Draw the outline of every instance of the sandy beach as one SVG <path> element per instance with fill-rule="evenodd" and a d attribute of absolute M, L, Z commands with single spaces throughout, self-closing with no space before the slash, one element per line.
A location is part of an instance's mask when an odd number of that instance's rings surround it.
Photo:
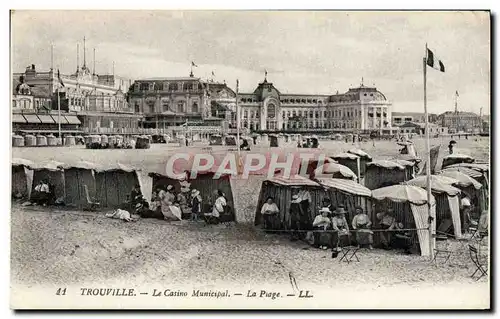
<path fill-rule="evenodd" d="M 405 286 L 409 289 L 430 288 L 451 289 L 455 286 L 472 287 L 488 296 L 488 279 L 484 276 L 478 283 L 469 278 L 474 269 L 465 247 L 454 241 L 447 241 L 448 249 L 453 250 L 452 258 L 445 264 L 438 262 L 432 265 L 428 258 L 393 251 L 373 250 L 361 250 L 358 254 L 361 262 L 348 264 L 331 258 L 331 253 L 313 248 L 302 242 L 290 242 L 287 236 L 265 234 L 252 226 L 260 185 L 265 177 L 257 176 L 248 180 L 235 181 L 234 193 L 238 224 L 231 226 L 206 226 L 202 223 L 173 222 L 145 219 L 130 223 L 106 218 L 103 212 L 68 211 L 41 207 L 23 207 L 14 203 L 11 214 L 11 286 L 16 287 L 29 287 L 95 284 L 111 285 L 119 283 L 135 286 L 164 285 L 197 285 L 242 287 L 264 285 L 291 287 L 289 278 L 294 278 L 300 288 L 317 287 L 336 289 L 340 286 L 353 291 L 390 291 L 391 287 Z M 152 187 L 146 173 L 180 148 L 154 144 L 149 150 L 89 150 L 82 148 L 13 148 L 13 156 L 38 161 L 53 159 L 68 163 L 85 160 L 101 163 L 121 162 L 142 169 L 143 187 Z M 488 138 L 458 140 L 457 148 L 466 150 L 480 162 L 488 162 Z M 398 147 L 394 142 L 377 141 L 374 148 L 372 142 L 361 144 L 361 148 L 376 158 L 390 158 L 396 156 Z M 350 149 L 354 146 L 343 142 L 325 141 L 321 145 L 329 155 Z M 448 139 L 433 139 L 431 145 L 442 144 L 440 157 L 446 154 Z M 419 154 L 423 154 L 424 140 L 416 139 L 415 144 Z M 258 151 L 267 147 L 257 147 L 252 151 Z"/>

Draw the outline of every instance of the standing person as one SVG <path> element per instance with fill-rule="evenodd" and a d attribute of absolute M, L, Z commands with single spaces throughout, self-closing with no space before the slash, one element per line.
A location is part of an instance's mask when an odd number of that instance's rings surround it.
<path fill-rule="evenodd" d="M 326 250 L 331 242 L 331 233 L 325 233 L 325 231 L 332 229 L 332 221 L 329 217 L 331 211 L 325 207 L 320 209 L 319 214 L 315 218 L 312 225 L 314 231 L 314 246 L 318 248 Z"/>
<path fill-rule="evenodd" d="M 392 208 L 388 208 L 386 213 L 383 211 L 377 214 L 376 215 L 379 222 L 379 228 L 385 231 L 380 232 L 381 243 L 386 250 L 390 249 L 391 238 L 392 236 L 391 232 L 396 226 L 396 221 L 394 217 L 394 211 Z"/>
<path fill-rule="evenodd" d="M 453 147 L 454 145 L 451 141 L 448 146 L 449 152 L 449 154 L 453 154 Z"/>
<path fill-rule="evenodd" d="M 349 244 L 349 229 L 348 224 L 345 217 L 346 212 L 343 206 L 339 206 L 334 213 L 332 220 L 332 229 L 334 230 L 332 238 L 332 251 L 337 252 L 341 251 L 341 247 L 345 246 Z M 336 255 L 333 256 L 336 257 Z"/>
<path fill-rule="evenodd" d="M 261 209 L 261 213 L 263 217 L 264 223 L 264 228 L 268 231 L 274 230 L 277 229 L 279 210 L 278 206 L 276 204 L 271 196 L 269 196 L 266 200 Z"/>
<path fill-rule="evenodd" d="M 191 193 L 192 200 L 191 201 L 191 220 L 196 221 L 198 220 L 198 217 L 201 212 L 202 204 L 202 198 L 199 191 L 195 189 L 193 189 Z"/>
<path fill-rule="evenodd" d="M 359 248 L 363 245 L 368 245 L 369 249 L 373 249 L 372 244 L 373 246 L 373 231 L 370 230 L 372 223 L 370 220 L 368 215 L 364 213 L 362 208 L 358 206 L 354 209 L 356 213 L 352 221 L 352 226 L 356 233 L 356 241 Z"/>
<path fill-rule="evenodd" d="M 309 192 L 305 189 L 301 189 L 297 195 L 298 196 L 298 200 L 302 208 L 301 229 L 306 230 L 308 230 L 309 232 L 306 233 L 306 241 L 308 241 L 312 240 L 312 232 L 310 232 L 312 228 L 312 223 L 310 215 L 310 205 L 312 202 L 311 196 Z"/>
<path fill-rule="evenodd" d="M 303 214 L 298 195 L 296 195 L 296 194 L 292 196 L 292 200 L 290 206 L 290 211 L 289 209 L 290 214 L 291 226 L 291 241 L 295 241 L 301 238 L 303 234 L 300 232 L 301 228 L 301 218 L 302 214 Z"/>

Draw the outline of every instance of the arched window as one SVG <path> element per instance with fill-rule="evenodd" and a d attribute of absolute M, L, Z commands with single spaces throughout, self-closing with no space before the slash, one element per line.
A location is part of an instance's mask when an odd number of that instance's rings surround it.
<path fill-rule="evenodd" d="M 193 113 L 197 113 L 199 112 L 198 108 L 198 104 L 197 102 L 193 102 L 192 107 L 192 111 Z"/>
<path fill-rule="evenodd" d="M 134 108 L 135 106 L 135 112 L 138 113 L 140 112 L 140 106 L 138 101 L 136 101 L 135 104 Z"/>
<path fill-rule="evenodd" d="M 276 119 L 276 107 L 273 103 L 269 103 L 267 107 L 267 112 L 268 118 L 274 119 L 275 117 Z"/>
<path fill-rule="evenodd" d="M 243 118 L 248 118 L 248 112 L 249 111 L 245 110 L 243 116 Z"/>

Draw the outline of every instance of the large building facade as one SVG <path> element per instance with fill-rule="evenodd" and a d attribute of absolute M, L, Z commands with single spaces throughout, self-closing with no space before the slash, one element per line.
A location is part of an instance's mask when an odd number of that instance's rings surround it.
<path fill-rule="evenodd" d="M 52 69 L 47 72 L 41 72 L 37 70 L 35 65 L 31 65 L 22 73 L 14 73 L 13 78 L 13 86 L 18 88 L 27 87 L 32 92 L 27 95 L 28 89 L 18 90 L 13 95 L 12 108 L 14 113 L 41 113 L 56 114 L 59 107 L 62 109 L 63 115 L 72 118 L 77 117 L 80 122 L 80 128 L 83 133 L 117 133 L 137 129 L 141 115 L 135 114 L 133 109 L 129 106 L 122 88 L 123 79 L 114 80 L 114 76 L 110 75 L 101 76 L 91 72 L 84 63 L 82 67 L 77 67 L 76 72 L 68 75 L 60 74 Z M 26 109 L 27 101 L 27 96 L 32 96 L 32 107 Z M 19 92 L 24 93 L 21 98 Z M 36 123 L 22 123 L 30 125 Z"/>
<path fill-rule="evenodd" d="M 448 128 L 450 133 L 464 132 L 471 133 L 480 133 L 482 126 L 482 121 L 479 115 L 471 112 L 457 112 L 449 111 L 439 115 L 439 120 L 441 125 Z"/>
<path fill-rule="evenodd" d="M 380 92 L 375 88 L 362 85 L 356 88 L 349 89 L 346 93 L 329 95 L 293 94 L 282 94 L 273 84 L 264 79 L 252 93 L 240 93 L 238 100 L 240 108 L 240 122 L 242 127 L 255 131 L 290 131 L 313 130 L 348 131 L 355 131 L 359 132 L 375 130 L 391 130 L 391 115 L 390 110 L 392 103 Z"/>
<path fill-rule="evenodd" d="M 128 100 L 135 113 L 143 115 L 142 127 L 165 130 L 171 127 L 184 126 L 189 126 L 196 130 L 218 132 L 222 129 L 225 122 L 228 129 L 235 120 L 236 93 L 225 84 L 203 81 L 199 78 L 191 76 L 189 77 L 174 77 L 142 79 L 135 81 L 128 91 Z"/>

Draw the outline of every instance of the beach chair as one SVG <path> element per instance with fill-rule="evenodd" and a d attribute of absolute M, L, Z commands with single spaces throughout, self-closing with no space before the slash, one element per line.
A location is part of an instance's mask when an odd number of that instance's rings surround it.
<path fill-rule="evenodd" d="M 488 271 L 487 266 L 484 262 L 484 258 L 482 261 L 479 256 L 477 248 L 471 245 L 468 245 L 469 249 L 470 257 L 472 261 L 476 267 L 476 269 L 471 276 L 471 278 L 475 278 L 474 277 L 479 271 L 479 274 L 475 281 L 477 281 L 484 276 L 486 276 Z"/>
<path fill-rule="evenodd" d="M 349 263 L 354 261 L 353 259 L 355 258 L 357 262 L 360 262 L 359 257 L 358 259 L 357 252 L 359 251 L 360 247 L 356 246 L 345 246 L 341 247 L 341 257 L 339 261 L 340 262 L 342 262 L 344 259 L 349 265 Z"/>
<path fill-rule="evenodd" d="M 431 263 L 435 263 L 437 266 L 438 256 L 440 261 L 444 259 L 443 264 L 446 264 L 450 258 L 453 252 L 449 247 L 449 244 L 447 240 L 443 241 L 439 241 L 438 239 L 443 238 L 447 239 L 448 233 L 446 232 L 441 232 L 437 230 L 436 233 L 436 247 L 434 250 L 434 256 L 431 262 Z M 437 247 L 439 242 L 443 243 L 444 247 Z"/>
<path fill-rule="evenodd" d="M 90 197 L 88 189 L 88 186 L 84 184 L 83 186 L 86 198 L 86 205 L 85 209 L 88 210 L 93 211 L 97 210 L 100 206 L 100 203 Z"/>
<path fill-rule="evenodd" d="M 474 239 L 478 233 L 477 234 L 479 221 L 477 219 L 473 219 L 471 216 L 470 212 L 467 212 L 466 217 L 467 217 L 468 227 L 467 229 L 468 231 L 471 235 L 470 239 Z"/>
<path fill-rule="evenodd" d="M 351 237 L 349 233 L 348 237 L 348 241 L 349 245 L 341 246 L 341 250 L 340 255 L 341 253 L 341 259 L 340 257 L 339 262 L 346 261 L 349 265 L 349 263 L 354 261 L 353 259 L 355 258 L 357 262 L 360 262 L 359 257 L 358 259 L 357 253 L 360 249 L 361 248 L 357 245 L 355 246 L 350 244 L 351 242 Z"/>

